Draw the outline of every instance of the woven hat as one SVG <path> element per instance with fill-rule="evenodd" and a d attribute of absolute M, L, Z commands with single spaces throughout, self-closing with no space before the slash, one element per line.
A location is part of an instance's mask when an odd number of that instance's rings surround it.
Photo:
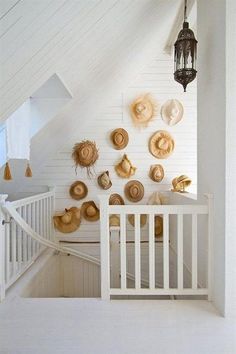
<path fill-rule="evenodd" d="M 159 205 L 168 204 L 168 198 L 161 193 L 159 192 L 153 192 L 149 198 L 147 204 L 150 205 Z"/>
<path fill-rule="evenodd" d="M 148 124 L 154 117 L 156 115 L 157 107 L 156 103 L 149 93 L 141 96 L 134 100 L 132 104 L 130 106 L 130 110 L 132 119 L 135 126 L 146 127 Z"/>
<path fill-rule="evenodd" d="M 151 154 L 155 157 L 159 159 L 164 159 L 168 157 L 173 153 L 174 147 L 175 145 L 174 140 L 170 134 L 166 131 L 162 130 L 159 130 L 152 135 L 149 141 L 149 150 Z"/>
<path fill-rule="evenodd" d="M 113 194 L 111 194 L 109 200 L 109 205 L 123 205 L 125 204 L 124 200 L 119 194 L 115 193 Z"/>
<path fill-rule="evenodd" d="M 59 231 L 63 233 L 70 233 L 75 231 L 79 228 L 81 221 L 81 216 L 80 209 L 76 207 L 72 207 L 69 209 L 65 209 L 65 212 L 59 215 L 55 215 L 53 218 L 55 228 Z"/>
<path fill-rule="evenodd" d="M 131 162 L 128 158 L 126 154 L 125 153 L 122 159 L 115 167 L 115 168 L 117 175 L 123 178 L 128 178 L 135 174 L 136 169 L 137 168 L 133 166 Z"/>
<path fill-rule="evenodd" d="M 83 217 L 88 221 L 95 221 L 99 220 L 100 214 L 100 212 L 96 205 L 94 201 L 87 201 L 82 204 L 81 211 Z"/>
<path fill-rule="evenodd" d="M 155 223 L 154 221 L 155 227 L 155 237 L 161 237 L 163 233 L 163 218 L 161 216 L 157 215 L 155 215 Z"/>
<path fill-rule="evenodd" d="M 163 105 L 161 109 L 161 113 L 162 119 L 164 122 L 170 126 L 176 125 L 183 117 L 184 110 L 182 105 L 181 102 L 175 99 L 169 99 L 171 100 L 167 100 Z"/>
<path fill-rule="evenodd" d="M 80 200 L 86 197 L 88 192 L 88 189 L 85 183 L 81 181 L 75 181 L 71 186 L 69 192 L 71 197 L 76 200 Z"/>
<path fill-rule="evenodd" d="M 96 146 L 95 142 L 94 142 L 88 140 L 77 143 L 76 143 L 73 148 L 72 157 L 74 160 L 77 169 L 78 165 L 83 168 L 87 168 L 87 172 L 89 176 L 91 174 L 90 167 L 94 165 L 99 156 L 98 154 L 98 150 Z"/>
<path fill-rule="evenodd" d="M 143 198 L 144 194 L 144 187 L 141 182 L 140 182 L 136 180 L 132 180 L 125 185 L 125 189 L 124 191 L 127 199 L 132 202 L 137 202 L 141 200 Z"/>
<path fill-rule="evenodd" d="M 128 133 L 125 129 L 121 128 L 117 128 L 119 129 L 116 129 L 112 132 L 110 137 L 112 142 L 115 149 L 119 150 L 124 149 L 127 145 L 129 141 L 129 138 Z"/>
<path fill-rule="evenodd" d="M 181 176 L 174 178 L 172 181 L 173 188 L 172 191 L 177 192 L 179 192 L 184 193 L 187 186 L 188 188 L 189 184 L 190 186 L 192 181 L 191 180 L 188 176 L 184 175 L 181 175 Z"/>
<path fill-rule="evenodd" d="M 157 164 L 155 165 L 151 165 L 150 168 L 149 175 L 151 179 L 155 182 L 161 182 L 163 180 L 164 176 L 164 170 L 162 166 L 163 165 Z"/>
<path fill-rule="evenodd" d="M 113 214 L 111 216 L 110 214 L 109 221 L 109 225 L 112 226 L 120 226 L 120 219 L 119 215 Z"/>
<path fill-rule="evenodd" d="M 109 189 L 112 185 L 112 183 L 109 176 L 109 171 L 106 171 L 104 172 L 99 176 L 97 180 L 100 187 L 105 190 Z"/>
<path fill-rule="evenodd" d="M 147 219 L 147 215 L 145 214 L 141 214 L 140 217 L 140 226 L 143 227 L 146 225 Z M 134 214 L 129 214 L 128 216 L 128 220 L 130 224 L 134 227 L 135 223 L 135 219 Z"/>

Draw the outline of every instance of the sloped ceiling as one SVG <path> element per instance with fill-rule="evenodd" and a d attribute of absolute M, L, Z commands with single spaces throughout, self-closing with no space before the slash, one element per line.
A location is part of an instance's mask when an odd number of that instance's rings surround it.
<path fill-rule="evenodd" d="M 52 75 L 56 73 L 60 76 L 74 97 L 71 102 L 43 129 L 32 139 L 32 162 L 34 169 L 38 168 L 63 145 L 66 138 L 73 141 L 79 128 L 91 119 L 95 119 L 101 106 L 109 101 L 109 96 L 127 86 L 139 71 L 143 67 L 159 52 L 163 51 L 168 36 L 182 0 L 51 0 L 36 1 L 26 0 L 12 1 L 6 0 L 1 2 L 0 39 L 1 56 L 0 61 L 1 73 L 0 96 L 0 121 L 4 120 L 13 112 Z"/>

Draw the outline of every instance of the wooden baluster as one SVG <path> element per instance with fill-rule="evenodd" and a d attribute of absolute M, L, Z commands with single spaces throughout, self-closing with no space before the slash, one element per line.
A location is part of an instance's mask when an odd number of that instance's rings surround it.
<path fill-rule="evenodd" d="M 17 255 L 18 269 L 20 272 L 22 265 L 22 236 L 21 229 L 17 224 L 16 228 L 17 238 Z M 20 208 L 17 208 L 16 210 L 20 215 Z"/>
<path fill-rule="evenodd" d="M 36 230 L 35 227 L 35 203 L 34 201 L 31 205 L 31 218 L 32 222 L 31 226 L 34 231 Z M 32 240 L 32 255 L 34 258 L 36 251 L 36 241 L 34 240 Z"/>
<path fill-rule="evenodd" d="M 6 278 L 6 283 L 8 283 L 10 279 L 10 249 L 11 245 L 10 236 L 10 218 L 9 214 L 6 214 L 5 219 L 6 222 L 5 227 L 6 242 L 5 246 L 6 252 L 6 275 L 5 280 Z"/>
<path fill-rule="evenodd" d="M 23 263 L 26 263 L 27 261 L 27 236 L 25 232 L 23 230 Z M 22 217 L 25 221 L 26 219 L 26 206 L 24 206 L 26 205 L 22 206 Z"/>
<path fill-rule="evenodd" d="M 192 214 L 192 289 L 197 289 L 197 248 L 198 250 L 197 241 L 197 214 Z"/>
<path fill-rule="evenodd" d="M 125 214 L 121 214 L 120 219 L 120 255 L 121 273 L 121 288 L 122 290 L 126 289 L 127 285 L 126 276 L 127 278 L 126 269 L 126 261 L 127 263 L 126 254 L 126 216 Z"/>
<path fill-rule="evenodd" d="M 141 264 L 140 241 L 140 214 L 136 214 L 135 217 L 135 289 L 140 289 L 141 287 Z"/>
<path fill-rule="evenodd" d="M 178 289 L 181 290 L 183 289 L 183 214 L 178 214 L 177 217 L 177 262 L 178 280 Z"/>
<path fill-rule="evenodd" d="M 154 289 L 155 287 L 155 239 L 154 220 L 154 214 L 149 214 L 149 287 L 150 289 Z"/>
<path fill-rule="evenodd" d="M 163 264 L 164 268 L 164 289 L 168 290 L 169 288 L 169 214 L 164 214 L 163 221 L 163 226 L 164 230 L 163 235 L 163 254 L 164 260 Z"/>
<path fill-rule="evenodd" d="M 17 272 L 16 252 L 16 224 L 14 220 L 12 220 L 11 223 L 10 233 L 11 235 L 11 252 L 12 268 L 12 272 L 11 276 L 13 277 Z"/>
<path fill-rule="evenodd" d="M 32 244 L 32 240 L 30 236 L 28 234 L 27 236 L 27 240 L 28 256 L 28 260 L 30 261 L 32 257 L 32 250 L 31 248 Z M 28 204 L 26 207 L 27 212 L 27 216 L 26 220 L 29 225 L 31 226 L 31 204 Z"/>

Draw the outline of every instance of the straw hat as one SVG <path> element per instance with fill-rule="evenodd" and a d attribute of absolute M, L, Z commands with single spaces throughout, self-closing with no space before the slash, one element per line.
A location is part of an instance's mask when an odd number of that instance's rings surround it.
<path fill-rule="evenodd" d="M 77 169 L 78 165 L 79 165 L 83 168 L 87 168 L 87 173 L 90 174 L 90 167 L 95 163 L 99 156 L 98 154 L 98 150 L 96 146 L 95 142 L 94 142 L 88 140 L 77 143 L 76 143 L 73 148 L 72 157 L 74 160 Z"/>
<path fill-rule="evenodd" d="M 105 190 L 109 189 L 112 185 L 112 183 L 109 176 L 109 171 L 106 171 L 104 172 L 99 176 L 97 180 L 100 187 Z"/>
<path fill-rule="evenodd" d="M 181 175 L 181 176 L 174 178 L 172 181 L 173 189 L 171 190 L 175 192 L 179 192 L 183 193 L 186 192 L 185 189 L 186 187 L 190 186 L 192 181 L 191 180 L 188 176 L 184 175 Z"/>
<path fill-rule="evenodd" d="M 147 204 L 150 205 L 159 205 L 168 204 L 168 198 L 161 193 L 159 192 L 153 192 L 149 198 Z"/>
<path fill-rule="evenodd" d="M 130 106 L 130 110 L 132 119 L 135 126 L 141 126 L 146 127 L 151 120 L 153 119 L 156 114 L 156 103 L 153 99 L 150 94 L 146 94 L 146 95 L 141 96 L 134 100 L 134 101 Z"/>
<path fill-rule="evenodd" d="M 125 189 L 124 191 L 127 199 L 132 202 L 137 202 L 141 200 L 143 198 L 144 194 L 144 187 L 141 182 L 140 182 L 136 180 L 132 180 L 125 185 Z"/>
<path fill-rule="evenodd" d="M 119 129 L 116 129 L 112 132 L 110 137 L 112 142 L 115 149 L 119 150 L 124 149 L 127 145 L 129 141 L 129 139 L 128 132 L 122 128 L 117 128 Z"/>
<path fill-rule="evenodd" d="M 155 215 L 155 237 L 161 237 L 163 233 L 163 218 L 161 216 L 157 215 Z"/>
<path fill-rule="evenodd" d="M 140 223 L 141 227 L 145 226 L 147 221 L 147 215 L 145 214 L 141 214 L 140 217 Z M 134 214 L 129 214 L 128 216 L 128 220 L 130 224 L 134 227 L 135 223 L 135 221 Z"/>
<path fill-rule="evenodd" d="M 135 174 L 136 169 L 137 168 L 133 166 L 131 162 L 128 158 L 126 154 L 125 153 L 122 159 L 115 167 L 116 172 L 118 175 L 119 176 L 123 178 L 128 178 L 133 175 Z"/>
<path fill-rule="evenodd" d="M 69 209 L 65 209 L 65 212 L 59 215 L 54 216 L 53 219 L 55 228 L 59 231 L 63 233 L 70 233 L 75 231 L 79 228 L 81 221 L 81 216 L 80 209 L 76 207 L 72 207 Z"/>
<path fill-rule="evenodd" d="M 152 135 L 149 141 L 149 150 L 151 154 L 155 157 L 160 159 L 164 159 L 168 157 L 172 154 L 175 145 L 174 140 L 170 134 L 166 131 L 162 130 L 158 131 Z"/>
<path fill-rule="evenodd" d="M 113 194 L 111 194 L 109 200 L 109 205 L 123 205 L 125 204 L 124 200 L 119 194 L 115 193 Z"/>
<path fill-rule="evenodd" d="M 171 100 L 167 100 L 163 105 L 161 111 L 162 120 L 167 124 L 170 126 L 176 125 L 183 117 L 184 110 L 182 105 L 181 102 L 175 99 L 169 99 Z"/>
<path fill-rule="evenodd" d="M 151 179 L 155 182 L 161 182 L 163 180 L 164 176 L 164 170 L 162 166 L 163 165 L 157 164 L 155 165 L 151 165 L 150 168 L 149 175 Z"/>
<path fill-rule="evenodd" d="M 88 189 L 84 182 L 80 181 L 75 181 L 71 186 L 69 191 L 71 198 L 75 199 L 76 200 L 80 200 L 86 197 L 88 192 Z"/>
<path fill-rule="evenodd" d="M 114 214 L 112 214 L 111 216 L 110 214 L 109 221 L 109 225 L 112 226 L 120 226 L 120 217 L 118 215 Z"/>
<path fill-rule="evenodd" d="M 100 214 L 100 212 L 96 205 L 94 201 L 87 201 L 82 204 L 81 211 L 83 217 L 88 221 L 95 221 L 99 220 Z"/>

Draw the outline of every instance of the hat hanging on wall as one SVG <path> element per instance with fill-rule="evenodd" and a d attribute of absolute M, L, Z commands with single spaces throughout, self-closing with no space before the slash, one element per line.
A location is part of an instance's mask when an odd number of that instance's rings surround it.
<path fill-rule="evenodd" d="M 163 180 L 164 176 L 164 170 L 162 166 L 163 165 L 157 164 L 156 165 L 152 165 L 150 166 L 149 177 L 155 182 L 161 182 Z"/>
<path fill-rule="evenodd" d="M 157 104 L 150 94 L 146 94 L 137 98 L 131 103 L 130 107 L 130 111 L 133 122 L 136 127 L 147 127 L 148 123 L 154 118 L 157 113 Z"/>
<path fill-rule="evenodd" d="M 128 200 L 132 202 L 137 202 L 141 200 L 143 198 L 144 194 L 144 187 L 141 182 L 140 182 L 136 180 L 132 180 L 125 185 L 125 190 L 124 188 L 125 195 Z"/>
<path fill-rule="evenodd" d="M 82 204 L 81 211 L 83 217 L 88 221 L 95 221 L 99 220 L 100 214 L 100 212 L 94 201 L 87 201 Z"/>
<path fill-rule="evenodd" d="M 168 204 L 168 197 L 167 197 L 161 193 L 159 192 L 153 192 L 149 198 L 147 204 L 150 205 L 157 205 Z"/>
<path fill-rule="evenodd" d="M 80 200 L 86 197 L 88 193 L 88 189 L 85 183 L 81 181 L 75 181 L 71 186 L 69 191 L 71 198 L 75 199 L 76 200 Z"/>
<path fill-rule="evenodd" d="M 190 186 L 192 181 L 191 180 L 188 176 L 184 175 L 180 175 L 182 176 L 177 177 L 172 180 L 173 189 L 171 190 L 174 192 L 178 192 L 182 193 L 187 192 L 185 191 L 186 187 Z"/>
<path fill-rule="evenodd" d="M 54 216 L 53 219 L 55 228 L 59 231 L 63 233 L 70 233 L 75 231 L 79 228 L 81 221 L 81 216 L 80 209 L 76 207 L 72 207 L 69 209 L 65 209 L 65 211 L 63 214 Z"/>
<path fill-rule="evenodd" d="M 97 180 L 100 187 L 105 190 L 109 189 L 112 185 L 112 183 L 109 176 L 109 171 L 107 171 L 103 172 L 100 176 L 98 176 Z"/>
<path fill-rule="evenodd" d="M 165 159 L 170 156 L 173 152 L 175 145 L 174 140 L 170 134 L 167 131 L 163 130 L 159 130 L 152 135 L 149 141 L 149 150 L 151 154 L 155 157 L 159 159 Z"/>
<path fill-rule="evenodd" d="M 155 223 L 154 221 L 155 227 L 155 237 L 161 237 L 163 233 L 163 218 L 161 216 L 157 215 L 155 215 Z"/>
<path fill-rule="evenodd" d="M 113 130 L 110 136 L 112 143 L 115 149 L 119 150 L 123 149 L 127 146 L 129 141 L 129 137 L 128 133 L 125 129 L 121 128 L 116 128 L 118 129 Z"/>
<path fill-rule="evenodd" d="M 113 215 L 110 215 L 109 220 L 109 225 L 112 226 L 120 226 L 120 219 L 119 215 L 115 214 L 111 214 Z"/>
<path fill-rule="evenodd" d="M 117 175 L 123 178 L 128 178 L 135 174 L 136 169 L 137 168 L 133 166 L 131 162 L 128 158 L 126 154 L 125 153 L 122 159 L 115 167 L 115 168 Z"/>
<path fill-rule="evenodd" d="M 161 109 L 161 115 L 162 119 L 167 125 L 171 126 L 175 125 L 182 120 L 184 111 L 183 106 L 180 101 L 179 101 L 175 99 L 170 99 L 164 103 Z"/>
<path fill-rule="evenodd" d="M 145 214 L 141 214 L 140 217 L 140 226 L 143 227 L 146 225 L 147 219 L 147 215 Z M 128 216 L 128 220 L 130 224 L 134 227 L 135 223 L 135 219 L 134 214 L 129 214 Z"/>
<path fill-rule="evenodd" d="M 80 142 L 74 145 L 72 153 L 72 157 L 74 160 L 76 168 L 76 170 L 79 165 L 82 168 L 86 168 L 88 176 L 92 175 L 91 174 L 91 166 L 93 166 L 97 160 L 99 156 L 97 146 L 96 148 L 96 143 L 88 140 Z"/>
<path fill-rule="evenodd" d="M 118 194 L 118 193 L 114 193 L 110 195 L 109 201 L 109 205 L 123 205 L 125 204 L 124 200 L 121 195 Z"/>

